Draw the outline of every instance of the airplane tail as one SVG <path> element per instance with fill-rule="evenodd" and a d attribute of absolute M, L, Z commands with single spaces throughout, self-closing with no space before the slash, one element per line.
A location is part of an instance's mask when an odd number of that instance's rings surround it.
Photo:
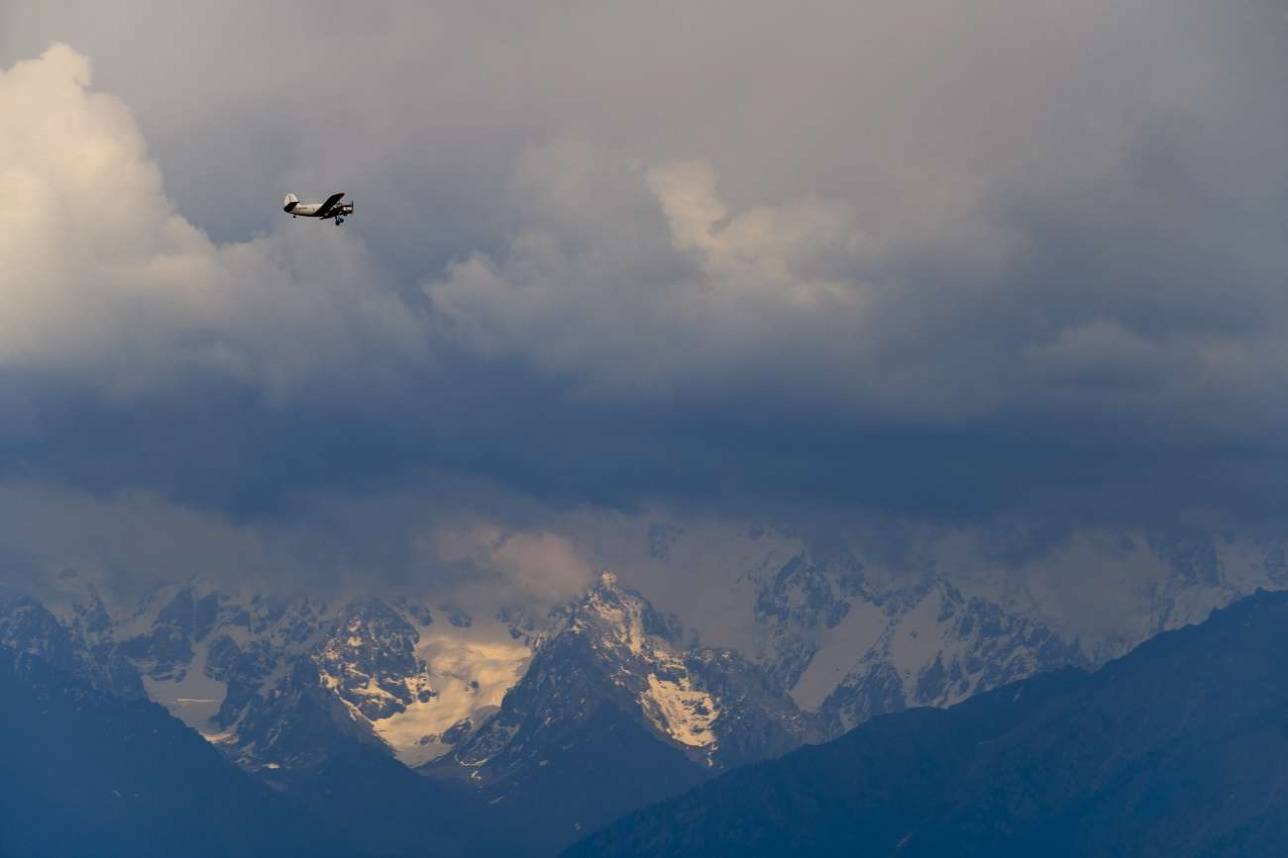
<path fill-rule="evenodd" d="M 283 205 L 288 205 L 292 203 L 299 203 L 299 198 L 293 193 L 288 193 L 284 198 Z"/>

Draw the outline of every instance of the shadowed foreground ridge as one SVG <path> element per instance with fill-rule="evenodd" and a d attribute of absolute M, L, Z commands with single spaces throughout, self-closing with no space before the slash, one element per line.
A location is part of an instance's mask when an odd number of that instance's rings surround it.
<path fill-rule="evenodd" d="M 569 856 L 752 855 L 1288 855 L 1288 593 L 1259 592 L 1194 626 L 1161 635 L 1095 673 L 1069 670 L 1046 674 L 978 696 L 948 710 L 920 709 L 876 719 L 829 744 L 799 750 L 782 759 L 738 770 L 675 799 L 628 816 L 569 850 Z"/>
<path fill-rule="evenodd" d="M 123 854 L 146 856 L 193 854 L 193 848 L 206 855 L 287 854 L 304 849 L 315 855 L 342 854 L 326 849 L 326 840 L 249 775 L 231 766 L 207 743 L 151 702 L 123 698 L 92 687 L 41 658 L 0 645 L 0 732 L 4 736 L 0 758 L 0 855 L 45 856 Z"/>

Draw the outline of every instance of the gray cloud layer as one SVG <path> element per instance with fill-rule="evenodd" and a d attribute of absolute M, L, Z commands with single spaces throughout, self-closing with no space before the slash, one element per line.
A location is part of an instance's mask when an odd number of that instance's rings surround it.
<path fill-rule="evenodd" d="M 0 320 L 3 475 L 111 492 L 140 487 L 241 518 L 288 513 L 292 497 L 317 492 L 428 490 L 443 473 L 463 474 L 557 503 L 628 505 L 651 499 L 731 510 L 813 503 L 932 518 L 1032 513 L 1166 521 L 1196 507 L 1217 518 L 1278 517 L 1283 491 L 1288 248 L 1288 18 L 1275 2 L 923 2 L 903 4 L 436 4 L 102 4 L 9 2 L 0 12 L 0 260 L 6 309 Z M 284 219 L 275 206 L 285 190 L 316 196 L 336 187 L 357 196 L 360 214 L 342 230 Z"/>

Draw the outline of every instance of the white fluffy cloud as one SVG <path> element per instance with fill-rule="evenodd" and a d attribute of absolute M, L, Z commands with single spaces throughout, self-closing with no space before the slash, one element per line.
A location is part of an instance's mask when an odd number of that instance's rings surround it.
<path fill-rule="evenodd" d="M 630 395 L 640 390 L 667 391 L 695 372 L 735 379 L 760 364 L 764 356 L 795 348 L 814 354 L 834 346 L 836 337 L 861 325 L 868 288 L 860 276 L 871 251 L 846 202 L 810 197 L 730 213 L 717 193 L 715 172 L 702 163 L 681 163 L 650 168 L 597 151 L 583 141 L 564 141 L 527 152 L 512 183 L 515 206 L 526 218 L 506 250 L 495 257 L 477 253 L 450 267 L 443 279 L 425 286 L 437 312 L 442 333 L 484 353 L 530 357 L 544 369 L 583 381 L 597 392 Z"/>
<path fill-rule="evenodd" d="M 242 243 L 216 244 L 177 213 L 128 108 L 111 96 L 93 91 L 89 60 L 65 45 L 55 45 L 41 56 L 0 73 L 0 184 L 6 204 L 0 208 L 0 300 L 0 366 L 13 370 L 62 371 L 96 380 L 115 393 L 135 393 L 175 382 L 185 370 L 213 371 L 250 383 L 276 397 L 292 395 L 302 387 L 373 383 L 394 364 L 424 358 L 420 327 L 410 309 L 367 277 L 369 263 L 362 245 L 338 230 L 285 229 Z"/>

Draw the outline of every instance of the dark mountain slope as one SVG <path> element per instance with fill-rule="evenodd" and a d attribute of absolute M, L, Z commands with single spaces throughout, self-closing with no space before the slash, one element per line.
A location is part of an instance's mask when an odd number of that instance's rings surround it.
<path fill-rule="evenodd" d="M 97 688 L 35 656 L 0 646 L 0 839 L 0 854 L 18 856 L 112 855 L 165 856 L 196 853 L 210 856 L 260 854 L 333 854 L 305 822 L 281 804 L 268 789 L 226 761 L 216 750 L 154 703 L 123 698 Z"/>
<path fill-rule="evenodd" d="M 335 746 L 323 761 L 301 770 L 283 770 L 270 785 L 233 765 L 222 754 L 156 704 L 97 689 L 35 655 L 0 646 L 0 856 L 128 855 L 281 856 L 447 856 L 501 853 L 505 847 L 490 834 L 474 796 L 445 789 L 358 742 Z"/>
<path fill-rule="evenodd" d="M 577 837 L 626 811 L 681 792 L 702 780 L 707 770 L 646 726 L 633 696 L 620 685 L 622 672 L 618 658 L 605 656 L 595 635 L 576 631 L 560 635 L 539 652 L 522 681 L 506 695 L 501 712 L 450 756 L 424 769 L 431 780 L 466 784 L 492 809 L 493 825 L 526 846 L 526 854 L 554 854 Z"/>
<path fill-rule="evenodd" d="M 740 769 L 673 800 L 629 816 L 570 850 L 569 855 L 1169 855 L 1288 855 L 1288 594 L 1258 593 L 1196 626 L 1162 635 L 1095 673 L 1061 670 L 983 694 L 949 710 L 916 710 L 873 720 L 830 744 L 800 750 L 780 760 Z"/>

